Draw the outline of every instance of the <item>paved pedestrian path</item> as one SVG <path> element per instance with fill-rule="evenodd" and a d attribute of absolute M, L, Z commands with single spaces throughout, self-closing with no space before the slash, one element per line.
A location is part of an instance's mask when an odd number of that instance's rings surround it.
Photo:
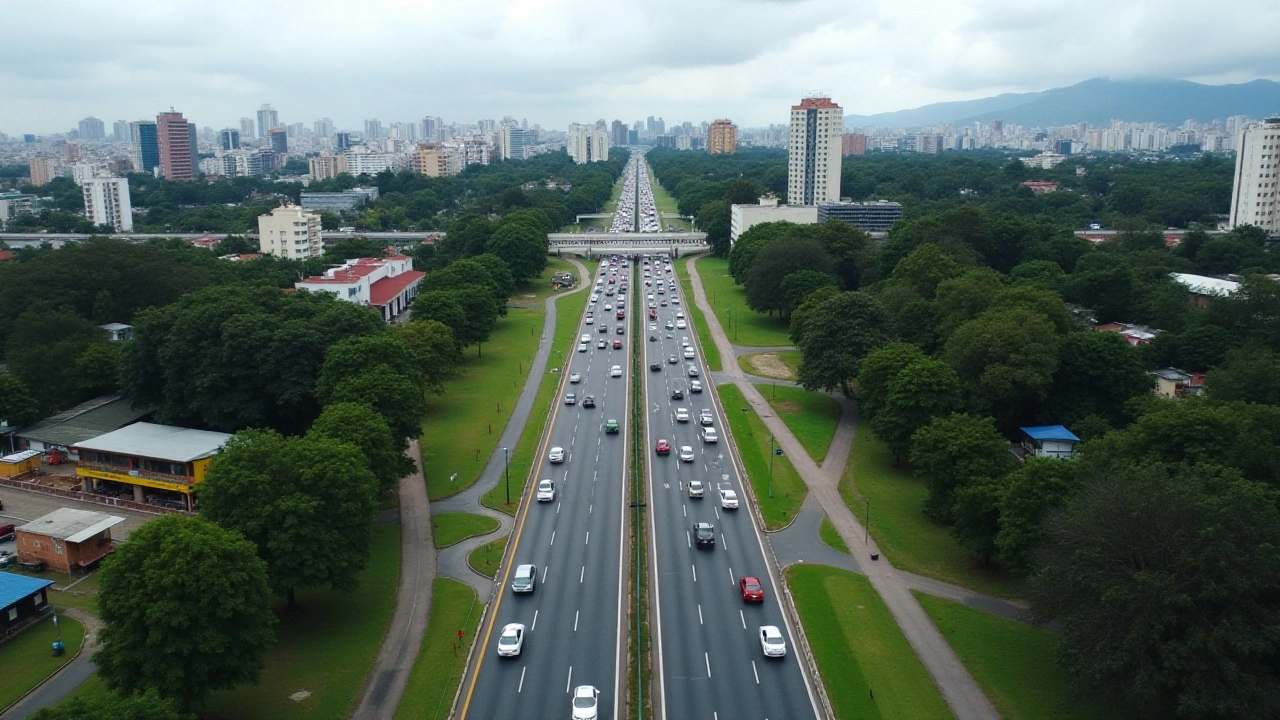
<path fill-rule="evenodd" d="M 98 648 L 102 624 L 95 614 L 76 608 L 65 608 L 60 613 L 83 623 L 85 634 L 80 653 L 72 660 L 0 715 L 0 720 L 22 720 L 40 709 L 54 705 L 70 694 L 97 671 L 92 659 Z"/>
<path fill-rule="evenodd" d="M 810 498 L 820 506 L 852 553 L 854 558 L 888 608 L 958 720 L 997 720 L 999 714 L 911 593 L 912 584 L 883 557 L 873 561 L 872 554 L 879 554 L 873 540 L 864 543 L 865 531 L 838 493 L 838 483 L 848 459 L 849 448 L 857 428 L 856 416 L 847 405 L 822 467 L 818 466 L 734 361 L 724 365 L 723 372 L 739 389 L 773 435 L 810 491 Z M 702 312 L 721 357 L 737 357 L 734 349 L 710 307 L 699 277 L 696 256 L 687 262 L 696 304 Z"/>

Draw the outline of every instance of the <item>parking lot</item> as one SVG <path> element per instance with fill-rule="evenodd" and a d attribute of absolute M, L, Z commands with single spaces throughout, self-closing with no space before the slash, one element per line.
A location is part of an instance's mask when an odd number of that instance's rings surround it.
<path fill-rule="evenodd" d="M 159 516 L 88 502 L 77 501 L 65 498 L 18 490 L 6 487 L 0 487 L 0 501 L 3 501 L 4 509 L 0 511 L 0 525 L 14 524 L 19 526 L 62 507 L 70 507 L 124 517 L 126 521 L 112 528 L 113 541 L 120 542 L 126 540 L 130 532 L 139 527 L 144 523 Z M 14 541 L 0 542 L 0 549 L 16 553 Z"/>

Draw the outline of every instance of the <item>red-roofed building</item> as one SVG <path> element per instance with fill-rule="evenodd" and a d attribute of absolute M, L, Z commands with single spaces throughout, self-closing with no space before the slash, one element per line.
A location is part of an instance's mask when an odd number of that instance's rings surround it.
<path fill-rule="evenodd" d="M 1034 194 L 1045 194 L 1055 192 L 1059 189 L 1059 184 L 1055 182 L 1043 181 L 1025 181 L 1020 185 L 1030 188 Z"/>
<path fill-rule="evenodd" d="M 189 242 L 194 246 L 209 250 L 214 250 L 220 244 L 221 240 L 220 238 L 211 236 L 207 236 L 191 239 Z"/>
<path fill-rule="evenodd" d="M 5 250 L 0 250 L 0 262 L 11 261 L 15 259 L 16 255 L 13 251 Z"/>
<path fill-rule="evenodd" d="M 421 281 L 426 274 L 412 269 L 412 258 L 401 255 L 389 255 L 383 258 L 361 258 L 350 260 L 344 264 L 326 271 L 324 275 L 307 278 L 295 284 L 295 289 L 330 293 L 341 299 L 379 308 L 384 320 L 389 322 L 407 310 L 412 301 L 418 294 Z"/>

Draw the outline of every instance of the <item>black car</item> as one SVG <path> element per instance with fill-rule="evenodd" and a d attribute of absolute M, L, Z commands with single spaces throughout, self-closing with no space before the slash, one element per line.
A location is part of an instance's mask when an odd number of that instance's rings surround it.
<path fill-rule="evenodd" d="M 586 395 L 582 401 L 581 406 L 585 408 L 594 408 L 596 405 L 593 395 Z"/>
<path fill-rule="evenodd" d="M 649 367 L 651 371 L 661 371 L 663 365 L 659 362 L 652 362 Z"/>
<path fill-rule="evenodd" d="M 698 547 L 705 546 L 714 547 L 715 543 L 714 526 L 709 523 L 695 523 L 693 526 L 693 532 L 695 543 Z"/>
<path fill-rule="evenodd" d="M 616 327 L 616 334 L 619 335 L 624 335 L 625 333 L 625 326 L 621 325 L 620 325 Z"/>
<path fill-rule="evenodd" d="M 684 400 L 684 394 L 682 389 L 677 388 L 672 390 L 670 396 L 672 400 Z"/>

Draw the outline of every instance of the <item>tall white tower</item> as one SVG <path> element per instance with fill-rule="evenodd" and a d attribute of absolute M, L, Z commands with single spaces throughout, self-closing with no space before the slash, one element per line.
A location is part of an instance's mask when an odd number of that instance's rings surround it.
<path fill-rule="evenodd" d="M 810 206 L 839 200 L 842 153 L 843 109 L 826 97 L 809 97 L 792 107 L 790 125 L 787 204 Z"/>
<path fill-rule="evenodd" d="M 86 218 L 95 225 L 109 225 L 116 232 L 131 232 L 133 227 L 131 200 L 127 178 L 113 177 L 91 177 L 83 180 L 81 187 L 84 201 Z"/>
<path fill-rule="evenodd" d="M 1239 135 L 1229 226 L 1254 225 L 1273 234 L 1280 233 L 1280 196 L 1277 191 L 1280 178 L 1280 117 L 1272 117 L 1263 122 L 1242 129 Z"/>

